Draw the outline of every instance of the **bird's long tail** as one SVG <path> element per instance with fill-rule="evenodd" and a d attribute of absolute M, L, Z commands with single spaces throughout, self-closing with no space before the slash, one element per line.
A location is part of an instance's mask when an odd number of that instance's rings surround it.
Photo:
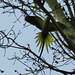
<path fill-rule="evenodd" d="M 40 55 L 39 57 L 41 57 L 44 49 L 44 41 L 43 39 L 43 43 Z"/>

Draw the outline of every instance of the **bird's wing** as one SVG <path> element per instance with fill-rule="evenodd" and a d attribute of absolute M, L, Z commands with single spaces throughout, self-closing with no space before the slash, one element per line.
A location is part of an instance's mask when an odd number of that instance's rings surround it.
<path fill-rule="evenodd" d="M 25 20 L 31 24 L 35 25 L 37 27 L 42 30 L 42 28 L 44 20 L 41 18 L 37 16 L 27 16 L 26 15 Z"/>

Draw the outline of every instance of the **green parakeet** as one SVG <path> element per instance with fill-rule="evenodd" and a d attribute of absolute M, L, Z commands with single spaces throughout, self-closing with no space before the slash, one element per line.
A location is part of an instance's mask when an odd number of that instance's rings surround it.
<path fill-rule="evenodd" d="M 45 44 L 47 52 L 49 52 L 48 49 L 48 45 L 50 48 L 50 44 L 52 44 L 53 38 L 51 34 L 48 32 L 56 31 L 56 29 L 57 28 L 53 27 L 53 23 L 51 23 L 49 18 L 48 15 L 44 21 L 42 18 L 41 18 L 37 16 L 26 16 L 25 19 L 26 21 L 34 25 L 42 31 L 40 32 L 38 32 L 36 37 L 34 38 L 38 40 L 36 40 L 37 46 L 40 45 L 39 50 L 40 51 L 41 49 L 40 57 L 41 57 L 44 47 Z M 59 25 L 63 30 L 66 29 L 66 26 L 58 22 L 57 22 Z"/>
<path fill-rule="evenodd" d="M 49 24 L 50 20 L 48 16 L 41 24 L 42 24 L 42 31 L 36 34 L 38 35 L 34 38 L 38 40 L 36 40 L 37 46 L 40 45 L 39 51 L 40 49 L 41 51 L 40 56 L 40 58 L 44 49 L 44 44 L 46 47 L 47 52 L 49 52 L 48 49 L 48 45 L 50 48 L 50 44 L 52 44 L 53 39 L 52 35 L 48 32 Z"/>
<path fill-rule="evenodd" d="M 41 18 L 37 16 L 26 16 L 25 19 L 26 21 L 35 26 L 41 30 L 42 30 L 43 26 L 43 24 L 44 20 Z M 49 22 L 48 25 L 49 25 L 48 30 L 49 32 L 56 31 L 56 28 L 54 27 L 52 22 Z M 66 30 L 67 28 L 65 25 L 59 22 L 57 22 L 59 26 L 60 26 L 62 30 Z"/>

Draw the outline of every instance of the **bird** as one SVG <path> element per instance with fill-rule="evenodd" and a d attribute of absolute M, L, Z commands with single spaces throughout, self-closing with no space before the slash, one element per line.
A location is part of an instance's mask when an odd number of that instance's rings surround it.
<path fill-rule="evenodd" d="M 41 32 L 35 33 L 38 35 L 34 38 L 36 39 L 35 43 L 37 43 L 37 46 L 40 45 L 39 50 L 40 51 L 41 49 L 41 52 L 39 56 L 40 58 L 42 54 L 44 49 L 44 46 L 46 46 L 46 49 L 49 54 L 48 47 L 50 48 L 51 46 L 49 45 L 51 45 L 53 41 L 53 36 L 48 32 L 53 32 L 58 30 L 54 27 L 54 26 L 52 22 L 50 22 L 50 18 L 47 16 L 44 21 L 41 17 L 37 16 L 26 16 L 25 18 L 25 22 L 26 21 L 31 24 L 35 26 L 41 30 Z M 59 22 L 56 23 L 60 26 L 61 29 L 62 27 L 62 30 L 66 29 L 67 27 Z"/>
<path fill-rule="evenodd" d="M 38 16 L 26 16 L 25 19 L 27 22 L 35 26 L 41 30 L 42 30 L 44 20 Z M 58 30 L 54 27 L 54 26 L 52 22 L 49 22 L 48 26 L 49 25 L 48 31 L 49 29 L 49 32 L 56 31 Z M 66 30 L 67 29 L 66 25 L 63 24 L 59 22 L 56 23 L 60 26 L 60 27 L 62 30 Z"/>

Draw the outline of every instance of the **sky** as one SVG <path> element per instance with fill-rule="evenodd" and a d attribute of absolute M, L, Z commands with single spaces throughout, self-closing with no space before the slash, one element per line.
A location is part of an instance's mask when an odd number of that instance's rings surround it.
<path fill-rule="evenodd" d="M 7 17 L 10 15 L 6 14 L 1 14 L 2 12 L 2 10 L 0 10 L 0 22 L 1 20 L 0 25 L 0 30 L 6 30 L 5 33 L 9 33 L 8 32 L 14 24 L 14 29 L 13 27 L 14 31 L 15 29 L 16 35 L 20 29 L 22 33 L 20 34 L 16 40 L 19 44 L 27 46 L 27 44 L 30 44 L 30 46 L 32 50 L 36 50 L 37 51 L 34 51 L 38 53 L 38 49 L 36 49 L 35 39 L 34 39 L 36 35 L 36 33 L 38 30 L 38 28 L 35 32 L 34 29 L 35 31 L 36 27 L 30 26 L 26 28 L 23 28 L 23 25 L 21 23 L 17 22 L 18 23 L 12 23 L 16 20 L 14 16 Z M 13 71 L 16 70 L 17 70 L 22 73 L 25 73 L 24 70 L 25 72 L 24 68 L 25 66 L 19 62 L 17 60 L 14 65 L 14 60 L 8 60 L 8 58 L 12 58 L 15 54 L 16 52 L 16 55 L 20 55 L 20 50 L 17 50 L 12 48 L 8 48 L 7 47 L 6 52 L 5 54 L 5 49 L 0 48 L 0 69 L 5 71 L 3 72 L 5 73 L 0 73 L 0 75 L 19 75 Z M 47 54 L 46 50 L 45 53 Z"/>
<path fill-rule="evenodd" d="M 31 26 L 29 26 L 26 28 L 24 28 L 23 24 L 25 23 L 24 18 L 25 17 L 21 17 L 20 20 L 20 22 L 16 21 L 18 22 L 15 22 L 16 20 L 15 16 L 12 14 L 11 15 L 6 13 L 7 14 L 2 14 L 2 11 L 4 10 L 0 9 L 0 30 L 4 30 L 6 34 L 7 33 L 8 33 L 11 28 L 12 28 L 13 24 L 14 26 L 13 30 L 15 31 L 16 35 L 20 29 L 21 33 L 17 38 L 16 41 L 20 44 L 27 47 L 27 44 L 30 44 L 31 49 L 35 51 L 35 53 L 38 53 L 38 49 L 40 49 L 36 47 L 35 41 L 34 37 L 35 39 L 36 33 L 40 30 L 36 29 L 37 28 L 29 24 L 27 24 Z M 13 71 L 16 70 L 17 70 L 21 73 L 25 73 L 25 69 L 24 71 L 25 66 L 19 62 L 17 60 L 14 65 L 14 60 L 8 60 L 8 58 L 12 58 L 15 54 L 16 52 L 16 55 L 20 56 L 20 50 L 18 50 L 11 48 L 7 48 L 6 50 L 1 48 L 0 49 L 0 69 L 5 71 L 3 72 L 5 73 L 0 73 L 0 75 L 19 75 Z M 52 52 L 50 50 L 49 55 L 45 50 L 43 53 L 43 57 L 45 54 L 47 59 L 45 60 L 52 60 L 52 55 L 51 57 Z M 61 75 L 63 74 L 59 73 L 53 71 L 51 72 L 52 74 L 50 75 Z M 65 67 L 65 69 L 67 69 L 71 67 L 74 67 L 70 65 L 69 67 Z M 20 12 L 17 11 L 17 16 L 20 15 Z M 47 71 L 48 74 L 46 75 L 49 75 L 50 74 L 48 70 L 47 69 L 48 73 Z"/>

